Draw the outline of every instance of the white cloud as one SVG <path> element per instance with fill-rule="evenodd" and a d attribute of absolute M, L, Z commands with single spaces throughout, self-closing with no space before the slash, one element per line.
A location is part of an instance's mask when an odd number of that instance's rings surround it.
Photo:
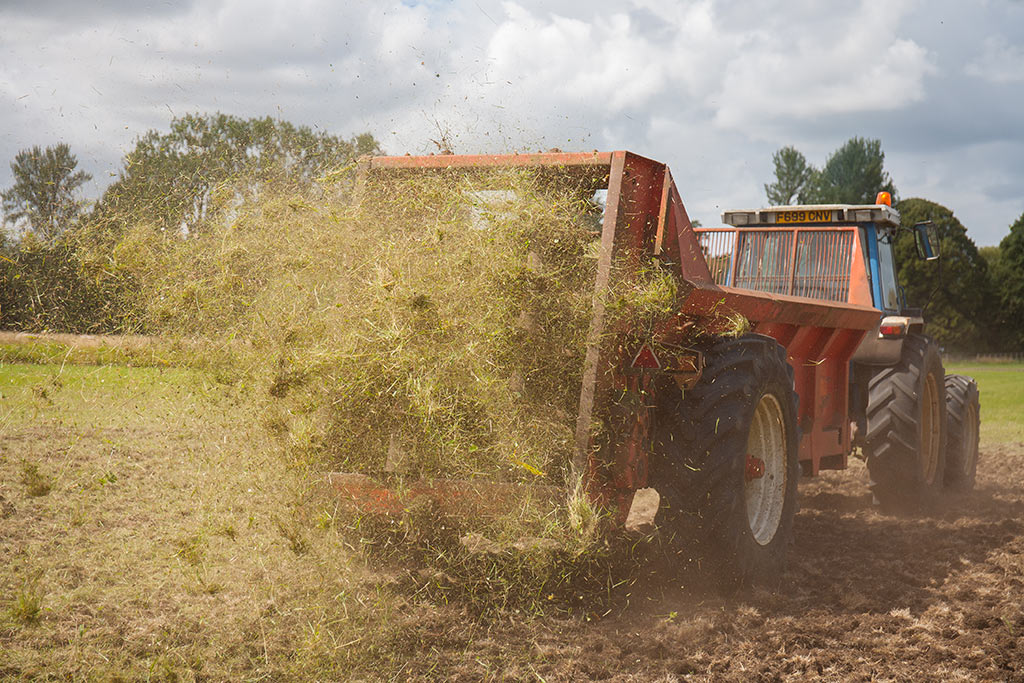
<path fill-rule="evenodd" d="M 793 30 L 782 22 L 740 37 L 737 48 L 723 75 L 723 84 L 717 99 L 721 104 L 714 121 L 721 126 L 757 131 L 768 121 L 811 119 L 836 114 L 896 110 L 922 99 L 925 95 L 924 78 L 936 71 L 925 48 L 913 41 L 899 36 L 900 15 L 907 11 L 896 4 L 866 0 L 858 6 L 849 6 L 837 12 L 833 6 L 819 8 L 817 16 L 805 17 L 811 25 L 810 30 Z"/>
<path fill-rule="evenodd" d="M 981 54 L 966 66 L 964 70 L 968 75 L 974 76 L 996 84 L 1004 84 L 1024 82 L 1024 47 L 1009 44 L 1004 37 L 998 36 L 986 40 Z"/>
<path fill-rule="evenodd" d="M 487 49 L 494 79 L 507 82 L 517 81 L 519 86 L 530 98 L 562 100 L 601 107 L 607 115 L 643 106 L 665 86 L 666 76 L 658 49 L 635 31 L 627 14 L 617 13 L 587 21 L 554 15 L 542 18 L 532 15 L 519 5 L 510 3 L 506 5 L 507 19 L 496 30 Z"/>

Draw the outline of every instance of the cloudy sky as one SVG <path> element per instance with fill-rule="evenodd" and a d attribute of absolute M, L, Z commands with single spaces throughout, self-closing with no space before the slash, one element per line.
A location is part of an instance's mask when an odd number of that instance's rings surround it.
<path fill-rule="evenodd" d="M 94 199 L 118 171 L 122 156 L 140 135 L 188 112 L 223 112 L 245 117 L 271 115 L 347 136 L 369 130 L 391 154 L 436 152 L 433 140 L 446 139 L 456 152 L 562 149 L 628 149 L 669 163 L 691 215 L 716 225 L 721 209 L 763 205 L 774 149 L 793 144 L 818 166 L 851 135 L 881 138 L 889 171 L 903 197 L 922 196 L 952 208 L 979 245 L 997 244 L 1024 206 L 1024 0 L 854 0 L 846 3 L 805 0 L 587 0 L 425 0 L 421 1 L 239 0 L 158 1 L 0 0 L 0 189 L 12 183 L 7 161 L 25 147 L 67 142 L 94 179 L 87 192 Z"/>

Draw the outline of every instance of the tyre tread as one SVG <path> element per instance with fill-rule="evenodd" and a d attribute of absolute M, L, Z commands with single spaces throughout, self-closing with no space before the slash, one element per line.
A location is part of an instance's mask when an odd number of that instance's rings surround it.
<path fill-rule="evenodd" d="M 975 483 L 978 454 L 978 430 L 975 430 L 975 442 L 971 444 L 964 444 L 968 405 L 974 404 L 976 418 L 980 423 L 980 402 L 978 386 L 975 380 L 968 376 L 952 374 L 945 376 L 947 426 L 947 437 L 945 485 L 951 490 L 966 491 L 972 489 Z"/>
<path fill-rule="evenodd" d="M 865 451 L 872 480 L 872 491 L 881 503 L 898 503 L 908 498 L 920 500 L 932 496 L 937 485 L 928 485 L 920 475 L 919 453 L 921 439 L 919 422 L 921 411 L 920 401 L 926 373 L 937 373 L 939 391 L 944 393 L 942 362 L 934 342 L 923 335 L 910 335 L 905 339 L 901 360 L 897 365 L 885 368 L 875 373 L 868 382 L 868 397 L 866 415 Z M 935 478 L 939 489 L 944 476 L 945 450 L 943 440 L 946 430 L 945 424 L 940 424 L 939 466 Z M 945 411 L 940 411 L 940 420 L 945 421 Z M 940 394 L 940 403 L 945 406 L 945 398 Z"/>
<path fill-rule="evenodd" d="M 753 334 L 739 338 L 720 341 L 706 351 L 707 362 L 700 382 L 680 397 L 680 392 L 668 390 L 659 402 L 650 481 L 662 494 L 663 501 L 674 521 L 690 526 L 722 585 L 746 584 L 760 571 L 760 578 L 781 574 L 784 563 L 785 548 L 792 536 L 792 520 L 796 495 L 797 398 L 793 386 L 793 370 L 787 361 L 785 348 L 769 337 Z M 762 387 L 784 385 L 788 395 L 780 397 L 793 424 L 786 436 L 791 439 L 790 492 L 791 503 L 776 533 L 783 551 L 773 553 L 766 566 L 751 566 L 755 563 L 742 552 L 743 540 L 734 528 L 740 511 L 746 521 L 742 487 L 728 483 L 742 481 L 745 458 L 736 454 L 745 454 L 749 421 Z"/>

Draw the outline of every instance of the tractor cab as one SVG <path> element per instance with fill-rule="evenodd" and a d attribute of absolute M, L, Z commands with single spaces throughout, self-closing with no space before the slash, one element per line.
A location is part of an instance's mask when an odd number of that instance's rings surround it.
<path fill-rule="evenodd" d="M 898 280 L 893 246 L 900 227 L 900 214 L 889 205 L 888 193 L 880 193 L 878 203 L 871 205 L 820 205 L 780 206 L 749 210 L 723 211 L 722 218 L 728 228 L 697 228 L 698 239 L 714 280 L 719 285 L 814 299 L 872 306 L 887 315 L 902 315 L 907 309 Z M 928 231 L 918 226 L 917 237 L 919 251 L 927 258 L 937 258 L 937 242 Z"/>
<path fill-rule="evenodd" d="M 919 310 L 908 308 L 898 281 L 894 245 L 901 226 L 899 213 L 893 208 L 888 193 L 880 193 L 875 205 L 833 205 L 778 206 L 759 209 L 724 211 L 722 217 L 727 228 L 695 229 L 715 284 L 782 295 L 854 304 L 875 308 L 880 312 L 878 328 L 866 337 L 853 360 L 869 364 L 890 363 L 899 356 L 905 335 L 923 330 L 924 321 Z M 938 257 L 938 244 L 933 225 L 914 226 L 919 256 L 930 260 Z"/>

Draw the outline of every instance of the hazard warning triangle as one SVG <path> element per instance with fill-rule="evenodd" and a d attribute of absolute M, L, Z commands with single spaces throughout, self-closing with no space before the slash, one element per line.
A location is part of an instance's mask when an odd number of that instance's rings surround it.
<path fill-rule="evenodd" d="M 631 364 L 634 369 L 660 369 L 661 365 L 655 354 L 648 344 L 644 344 L 640 349 L 634 358 Z"/>

